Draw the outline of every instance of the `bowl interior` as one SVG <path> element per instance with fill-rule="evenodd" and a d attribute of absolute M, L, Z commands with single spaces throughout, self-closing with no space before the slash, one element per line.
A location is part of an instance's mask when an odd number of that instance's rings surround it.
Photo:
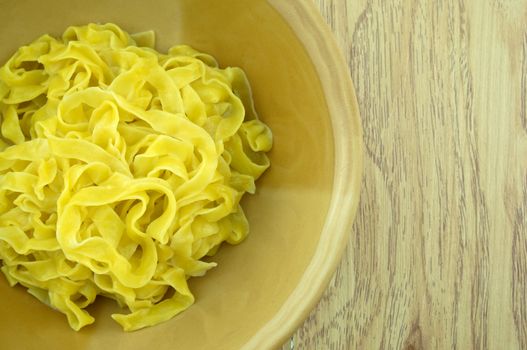
<path fill-rule="evenodd" d="M 90 2 L 78 0 L 8 0 L 0 2 L 0 60 L 2 64 L 19 47 L 46 33 L 60 35 L 68 25 L 79 25 L 91 22 L 114 22 L 130 33 L 154 29 L 157 36 L 157 49 L 163 51 L 176 44 L 188 44 L 217 58 L 221 66 L 240 66 L 245 70 L 252 85 L 256 106 L 261 118 L 271 127 L 276 140 L 271 155 L 272 168 L 259 180 L 257 195 L 245 198 L 244 205 L 250 224 L 250 235 L 243 244 L 233 247 L 225 245 L 213 259 L 220 265 L 204 277 L 191 280 L 190 286 L 196 297 L 196 304 L 172 320 L 155 327 L 127 334 L 108 316 L 118 309 L 112 301 L 100 299 L 90 309 L 97 322 L 79 332 L 70 331 L 64 316 L 39 303 L 21 287 L 9 288 L 4 278 L 0 276 L 0 336 L 3 348 L 104 349 L 166 348 L 189 349 L 235 349 L 246 343 L 280 308 L 298 283 L 316 249 L 329 205 L 333 181 L 334 148 L 330 117 L 317 74 L 303 46 L 279 13 L 264 0 L 201 0 L 113 1 L 95 0 Z"/>

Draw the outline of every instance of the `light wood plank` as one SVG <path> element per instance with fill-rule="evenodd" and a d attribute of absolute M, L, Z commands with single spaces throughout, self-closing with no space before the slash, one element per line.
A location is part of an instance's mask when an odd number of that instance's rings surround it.
<path fill-rule="evenodd" d="M 447 0 L 443 1 L 409 0 L 314 0 L 332 29 L 349 63 L 362 115 L 366 156 L 361 204 L 345 256 L 321 302 L 294 336 L 295 349 L 527 349 L 527 0 Z M 282 349 L 290 349 L 289 342 Z"/>

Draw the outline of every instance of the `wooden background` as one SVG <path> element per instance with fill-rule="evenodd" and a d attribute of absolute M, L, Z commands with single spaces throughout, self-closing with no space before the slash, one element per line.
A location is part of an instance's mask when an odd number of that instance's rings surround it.
<path fill-rule="evenodd" d="M 332 28 L 347 59 L 356 89 L 364 127 L 365 173 L 360 207 L 344 258 L 319 305 L 293 337 L 295 349 L 527 349 L 527 0 L 314 0 Z M 282 349 L 292 348 L 288 342 Z"/>

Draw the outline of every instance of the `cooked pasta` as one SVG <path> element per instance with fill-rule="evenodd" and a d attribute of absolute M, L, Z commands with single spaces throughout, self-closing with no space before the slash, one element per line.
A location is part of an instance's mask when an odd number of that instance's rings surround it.
<path fill-rule="evenodd" d="M 130 313 L 111 315 L 127 332 L 168 320 L 191 305 L 195 300 L 187 285 L 187 278 L 203 275 L 217 264 L 202 259 L 215 253 L 222 242 L 237 244 L 248 234 L 248 223 L 239 202 L 245 192 L 255 193 L 255 180 L 270 166 L 266 152 L 272 147 L 272 136 L 268 127 L 257 118 L 245 73 L 239 68 L 219 68 L 214 58 L 186 46 L 174 46 L 164 55 L 153 49 L 153 31 L 130 36 L 114 24 L 90 25 L 67 28 L 60 39 L 46 35 L 19 49 L 0 70 L 0 248 L 1 268 L 11 286 L 22 284 L 36 298 L 66 315 L 71 328 L 78 330 L 95 320 L 85 309 L 100 295 L 114 299 Z"/>

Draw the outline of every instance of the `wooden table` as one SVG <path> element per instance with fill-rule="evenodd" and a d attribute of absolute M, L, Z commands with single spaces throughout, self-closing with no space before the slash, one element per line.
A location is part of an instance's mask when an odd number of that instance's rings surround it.
<path fill-rule="evenodd" d="M 320 303 L 293 338 L 296 349 L 527 349 L 527 1 L 521 0 L 399 0 L 315 0 L 323 15 L 332 28 L 347 59 L 356 89 L 364 127 L 365 171 L 360 209 L 342 263 Z"/>

